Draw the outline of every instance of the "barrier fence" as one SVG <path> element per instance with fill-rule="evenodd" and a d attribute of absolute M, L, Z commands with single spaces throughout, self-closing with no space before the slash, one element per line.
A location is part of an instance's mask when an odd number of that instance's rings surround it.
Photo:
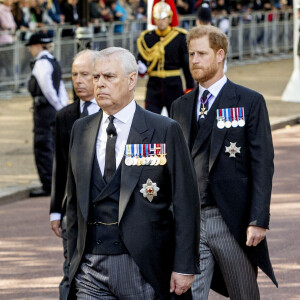
<path fill-rule="evenodd" d="M 292 11 L 278 11 L 272 13 L 270 18 L 270 12 L 266 13 L 253 13 L 247 16 L 243 14 L 231 15 L 227 17 L 228 29 L 227 33 L 230 43 L 228 54 L 228 62 L 237 61 L 242 63 L 250 59 L 254 59 L 263 56 L 271 56 L 276 59 L 283 54 L 291 53 L 293 48 L 293 22 Z M 30 67 L 31 55 L 25 45 L 24 36 L 26 32 L 20 30 L 15 33 L 15 43 L 11 45 L 0 46 L 0 92 L 11 90 L 17 92 L 27 81 L 31 72 Z M 135 55 L 137 55 L 137 50 L 136 41 L 142 31 L 146 29 L 147 25 L 144 21 L 136 20 L 132 21 L 107 23 L 100 22 L 96 25 L 91 25 L 90 29 L 93 34 L 91 41 L 91 48 L 97 50 L 112 46 L 117 46 L 127 48 Z M 54 46 L 54 55 L 61 63 L 63 75 L 64 79 L 70 79 L 71 75 L 71 66 L 73 58 L 83 41 L 74 37 L 64 37 L 63 33 L 67 30 L 73 32 L 77 27 L 64 25 L 62 26 L 58 25 L 54 27 L 49 26 L 41 29 L 49 31 L 53 36 Z M 196 25 L 194 14 L 189 16 L 180 17 L 179 26 L 188 29 Z M 217 25 L 221 18 L 215 18 L 214 21 Z"/>

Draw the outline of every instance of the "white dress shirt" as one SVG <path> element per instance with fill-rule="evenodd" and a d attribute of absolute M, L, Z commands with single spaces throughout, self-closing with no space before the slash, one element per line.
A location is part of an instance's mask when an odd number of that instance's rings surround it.
<path fill-rule="evenodd" d="M 88 115 L 91 115 L 95 113 L 99 112 L 100 108 L 97 103 L 95 99 L 94 97 L 93 99 L 88 102 L 91 102 L 91 104 L 87 107 Z M 84 101 L 80 99 L 80 113 L 84 112 L 83 111 L 83 108 L 86 101 Z"/>
<path fill-rule="evenodd" d="M 61 109 L 68 104 L 68 95 L 64 85 L 63 80 L 60 80 L 59 92 L 57 93 L 54 87 L 52 80 L 53 67 L 51 63 L 46 59 L 39 59 L 45 55 L 50 58 L 55 58 L 46 50 L 42 50 L 38 55 L 32 71 L 32 75 L 34 75 L 44 95 L 48 101 L 57 111 Z"/>
<path fill-rule="evenodd" d="M 133 118 L 136 108 L 136 103 L 133 99 L 131 102 L 120 111 L 114 115 L 115 118 L 113 122 L 117 132 L 117 137 L 115 150 L 116 158 L 116 167 L 117 169 L 124 155 L 125 147 L 129 134 Z M 96 149 L 97 157 L 100 168 L 102 175 L 104 174 L 105 164 L 105 156 L 106 150 L 107 134 L 106 130 L 109 123 L 108 116 L 103 110 L 103 115 L 96 143 Z"/>
<path fill-rule="evenodd" d="M 198 121 L 200 114 L 201 99 L 202 95 L 205 90 L 208 90 L 211 95 L 211 98 L 210 95 L 207 97 L 210 97 L 208 101 L 208 111 L 209 111 L 218 95 L 223 86 L 225 85 L 227 81 L 227 77 L 224 75 L 221 79 L 212 85 L 207 89 L 203 87 L 199 84 L 199 93 L 197 103 L 197 121 Z"/>

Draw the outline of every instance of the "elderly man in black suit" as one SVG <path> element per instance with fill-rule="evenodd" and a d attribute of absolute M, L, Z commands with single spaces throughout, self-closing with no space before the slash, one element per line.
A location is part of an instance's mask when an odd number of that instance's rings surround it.
<path fill-rule="evenodd" d="M 68 252 L 70 264 L 70 288 L 69 299 L 116 299 L 131 300 L 172 299 L 178 297 L 182 299 L 191 299 L 190 287 L 198 268 L 199 214 L 200 210 L 196 179 L 190 156 L 180 126 L 173 120 L 145 110 L 136 104 L 134 97 L 138 68 L 135 58 L 129 51 L 122 48 L 112 47 L 98 52 L 94 63 L 94 92 L 97 103 L 102 108 L 101 112 L 75 122 L 71 136 L 70 147 L 70 159 L 67 190 L 67 218 Z"/>
<path fill-rule="evenodd" d="M 208 298 L 210 287 L 232 299 L 255 300 L 260 299 L 257 281 L 257 265 L 270 277 L 276 286 L 277 284 L 269 257 L 265 232 L 269 225 L 269 217 L 274 155 L 270 126 L 265 100 L 259 93 L 233 83 L 227 79 L 223 72 L 223 67 L 228 47 L 228 40 L 225 34 L 214 26 L 199 26 L 190 30 L 187 39 L 189 54 L 189 63 L 192 76 L 198 83 L 198 87 L 188 94 L 181 97 L 174 102 L 171 109 L 171 116 L 180 123 L 193 160 L 197 176 L 201 207 L 200 256 L 201 275 L 196 275 L 192 288 L 194 299 L 204 300 Z"/>
<path fill-rule="evenodd" d="M 56 144 L 54 157 L 52 190 L 50 208 L 50 216 L 51 228 L 57 236 L 63 238 L 64 254 L 65 260 L 67 256 L 66 227 L 66 218 L 65 214 L 66 206 L 66 187 L 68 160 L 69 145 L 71 130 L 74 123 L 78 118 L 86 116 L 95 113 L 99 111 L 99 107 L 96 102 L 94 96 L 93 75 L 92 77 L 94 51 L 90 50 L 85 50 L 78 53 L 74 58 L 72 66 L 72 80 L 75 92 L 80 100 L 73 103 L 67 106 L 58 112 L 56 118 L 56 133 L 55 144 Z M 65 261 L 64 266 L 64 277 L 60 285 L 60 299 L 66 299 L 66 291 L 68 287 L 68 264 L 66 259 Z"/>

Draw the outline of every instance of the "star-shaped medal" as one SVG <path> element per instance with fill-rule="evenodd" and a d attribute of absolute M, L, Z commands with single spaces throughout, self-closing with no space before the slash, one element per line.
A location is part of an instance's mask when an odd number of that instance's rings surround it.
<path fill-rule="evenodd" d="M 151 203 L 152 201 L 154 196 L 157 196 L 157 192 L 161 189 L 158 187 L 157 187 L 156 183 L 154 183 L 148 178 L 146 182 L 146 184 L 143 184 L 143 188 L 139 191 L 143 194 L 143 197 L 147 198 Z"/>
<path fill-rule="evenodd" d="M 200 111 L 200 118 L 205 118 L 205 114 L 206 116 L 208 112 L 209 111 L 204 108 L 206 107 L 202 107 Z"/>
<path fill-rule="evenodd" d="M 231 157 L 236 158 L 236 154 L 239 153 L 240 153 L 240 151 L 241 147 L 237 147 L 236 144 L 237 143 L 234 143 L 230 142 L 230 146 L 226 147 L 228 146 L 225 146 L 225 153 L 229 153 L 229 157 Z"/>

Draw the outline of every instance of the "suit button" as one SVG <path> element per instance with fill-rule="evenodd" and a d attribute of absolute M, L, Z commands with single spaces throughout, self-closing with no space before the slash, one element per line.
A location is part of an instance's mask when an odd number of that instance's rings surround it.
<path fill-rule="evenodd" d="M 116 246 L 120 244 L 120 242 L 119 241 L 115 241 L 114 243 Z"/>
<path fill-rule="evenodd" d="M 99 245 L 103 242 L 100 240 L 98 240 L 97 243 Z"/>

